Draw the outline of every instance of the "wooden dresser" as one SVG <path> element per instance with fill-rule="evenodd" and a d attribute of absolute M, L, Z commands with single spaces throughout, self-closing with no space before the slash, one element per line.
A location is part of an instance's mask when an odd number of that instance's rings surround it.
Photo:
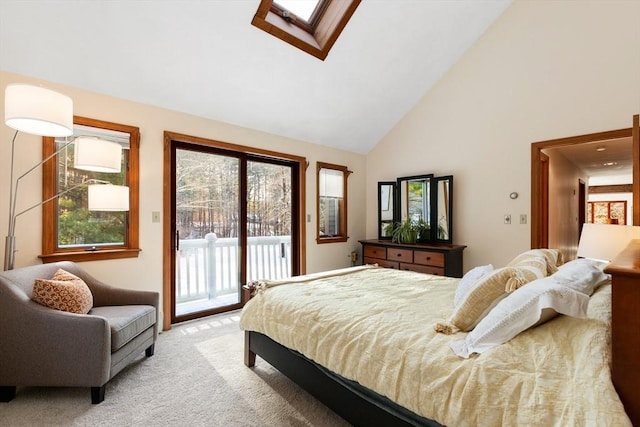
<path fill-rule="evenodd" d="M 446 244 L 406 244 L 394 243 L 389 240 L 360 240 L 363 247 L 363 264 L 377 264 L 383 267 L 414 271 L 423 273 L 453 277 L 463 277 L 463 251 L 466 246 Z"/>
<path fill-rule="evenodd" d="M 640 426 L 640 316 L 639 312 L 640 306 L 640 240 L 633 240 L 625 250 L 614 259 L 604 271 L 612 275 L 612 299 L 611 303 L 612 315 L 612 380 L 633 426 Z"/>

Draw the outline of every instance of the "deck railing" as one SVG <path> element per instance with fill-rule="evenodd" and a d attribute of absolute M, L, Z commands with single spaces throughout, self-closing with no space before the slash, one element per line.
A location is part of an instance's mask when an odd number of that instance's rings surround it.
<path fill-rule="evenodd" d="M 219 238 L 213 233 L 209 233 L 202 239 L 187 239 L 179 241 L 179 252 L 176 262 L 177 266 L 176 277 L 176 298 L 178 303 L 192 301 L 200 299 L 213 299 L 219 296 L 237 293 L 239 287 L 238 238 Z M 247 237 L 247 281 L 262 279 L 268 279 L 272 280 L 286 278 L 291 276 L 291 236 L 273 236 L 271 237 Z"/>

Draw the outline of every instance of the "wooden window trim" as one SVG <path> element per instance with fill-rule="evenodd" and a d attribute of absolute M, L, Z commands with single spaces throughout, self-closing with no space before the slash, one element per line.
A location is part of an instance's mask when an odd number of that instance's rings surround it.
<path fill-rule="evenodd" d="M 348 241 L 347 218 L 348 207 L 347 204 L 348 197 L 347 188 L 348 188 L 347 181 L 349 176 L 352 172 L 345 166 L 321 162 L 317 162 L 316 175 L 316 240 L 317 244 L 344 242 Z M 343 171 L 343 195 L 342 199 L 339 203 L 340 221 L 340 235 L 336 236 L 324 237 L 320 236 L 320 169 L 329 169 Z"/>
<path fill-rule="evenodd" d="M 282 17 L 278 12 L 279 8 L 273 5 L 274 0 L 262 0 L 252 21 L 252 25 L 321 60 L 325 60 L 330 50 L 362 0 L 351 0 L 329 1 L 313 26 L 296 21 L 290 22 Z"/>
<path fill-rule="evenodd" d="M 128 164 L 127 183 L 130 194 L 130 208 L 127 214 L 127 226 L 124 247 L 104 247 L 97 251 L 91 251 L 72 249 L 66 250 L 57 248 L 57 225 L 56 204 L 52 201 L 44 204 L 42 210 L 42 252 L 39 256 L 45 264 L 64 260 L 77 262 L 138 257 L 140 251 L 139 246 L 139 153 L 140 135 L 139 128 L 131 126 L 82 117 L 74 115 L 74 124 L 130 133 L 130 144 Z M 56 156 L 43 164 L 43 201 L 56 195 L 57 187 Z M 49 137 L 43 137 L 43 159 L 55 153 L 55 138 Z"/>
<path fill-rule="evenodd" d="M 289 11 L 277 3 L 277 0 L 273 0 L 269 11 L 280 16 L 288 22 L 299 27 L 308 33 L 313 34 L 318 23 L 326 10 L 327 6 L 331 0 L 323 0 L 319 3 L 317 12 L 312 15 L 308 21 L 298 17 L 291 12 L 292 15 L 294 15 L 294 19 L 288 19 L 284 17 L 284 13 Z"/>
<path fill-rule="evenodd" d="M 595 223 L 595 204 L 607 204 L 607 221 L 612 220 L 611 215 L 611 205 L 619 203 L 623 204 L 623 221 L 620 225 L 628 225 L 627 212 L 627 200 L 600 200 L 598 201 L 590 201 L 586 203 L 590 208 L 590 213 L 588 221 L 590 223 Z"/>

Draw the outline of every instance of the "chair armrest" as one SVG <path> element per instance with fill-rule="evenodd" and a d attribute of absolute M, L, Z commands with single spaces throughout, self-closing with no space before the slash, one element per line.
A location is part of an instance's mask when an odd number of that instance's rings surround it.
<path fill-rule="evenodd" d="M 138 305 L 149 305 L 154 306 L 158 311 L 159 307 L 159 292 L 135 290 L 112 286 L 105 283 L 97 279 L 78 267 L 73 263 L 58 263 L 64 266 L 66 270 L 79 277 L 87 284 L 91 291 L 93 296 L 94 306 Z"/>
<path fill-rule="evenodd" d="M 126 289 L 95 282 L 91 284 L 87 283 L 92 292 L 94 301 L 94 306 L 107 306 L 130 305 L 150 305 L 158 309 L 159 305 L 159 294 L 156 292 Z"/>

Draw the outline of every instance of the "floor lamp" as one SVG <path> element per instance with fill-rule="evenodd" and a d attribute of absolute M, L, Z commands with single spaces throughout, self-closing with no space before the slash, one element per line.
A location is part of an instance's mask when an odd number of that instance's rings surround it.
<path fill-rule="evenodd" d="M 9 216 L 8 231 L 5 242 L 4 270 L 14 269 L 15 255 L 15 223 L 17 217 L 47 202 L 55 199 L 80 186 L 87 185 L 89 189 L 89 210 L 129 210 L 128 187 L 112 185 L 101 185 L 108 182 L 90 179 L 60 192 L 51 198 L 44 200 L 16 213 L 16 203 L 20 180 L 52 158 L 71 144 L 75 145 L 74 167 L 82 170 L 105 172 L 120 172 L 122 148 L 118 143 L 93 137 L 79 137 L 69 140 L 53 154 L 27 170 L 14 181 L 15 142 L 20 132 L 41 136 L 56 137 L 68 137 L 73 135 L 73 103 L 70 97 L 42 87 L 23 84 L 9 84 L 5 91 L 5 124 L 16 131 L 12 140 L 10 169 Z M 91 187 L 104 188 L 95 192 Z"/>

